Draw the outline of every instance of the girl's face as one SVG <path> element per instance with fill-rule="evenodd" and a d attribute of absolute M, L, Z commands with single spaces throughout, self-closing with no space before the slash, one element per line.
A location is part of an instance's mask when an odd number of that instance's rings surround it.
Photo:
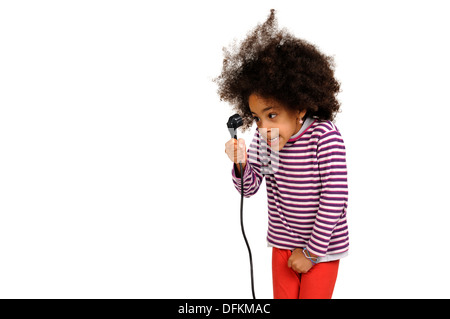
<path fill-rule="evenodd" d="M 264 98 L 255 94 L 251 94 L 249 97 L 249 106 L 262 136 L 267 141 L 269 146 L 274 147 L 278 146 L 278 150 L 282 149 L 289 139 L 299 131 L 301 127 L 300 120 L 305 115 L 306 110 L 301 112 L 299 111 L 294 112 L 289 110 L 276 100 Z M 278 128 L 278 137 L 275 129 Z"/>

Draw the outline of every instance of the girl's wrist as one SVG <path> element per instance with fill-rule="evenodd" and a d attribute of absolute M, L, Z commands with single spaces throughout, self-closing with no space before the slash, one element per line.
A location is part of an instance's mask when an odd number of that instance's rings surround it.
<path fill-rule="evenodd" d="M 318 258 L 319 256 L 310 252 L 307 248 L 303 248 L 305 249 L 306 249 L 306 250 L 310 256 L 314 258 Z"/>
<path fill-rule="evenodd" d="M 309 252 L 305 247 L 302 251 L 304 256 L 314 265 L 317 264 L 318 260 L 318 256 Z"/>

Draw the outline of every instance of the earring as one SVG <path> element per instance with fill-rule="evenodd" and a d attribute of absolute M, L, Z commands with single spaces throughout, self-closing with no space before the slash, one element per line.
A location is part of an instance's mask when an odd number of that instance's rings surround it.
<path fill-rule="evenodd" d="M 303 121 L 300 117 L 299 124 L 302 125 L 303 123 Z"/>

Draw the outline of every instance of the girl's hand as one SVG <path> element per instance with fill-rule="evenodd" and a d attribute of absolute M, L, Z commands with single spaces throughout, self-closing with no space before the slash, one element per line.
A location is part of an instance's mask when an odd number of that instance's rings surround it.
<path fill-rule="evenodd" d="M 225 145 L 225 152 L 233 163 L 237 164 L 242 163 L 244 169 L 247 159 L 247 155 L 246 151 L 245 140 L 241 138 L 237 140 L 233 138 L 232 137 Z"/>
<path fill-rule="evenodd" d="M 298 248 L 292 252 L 292 253 L 288 260 L 288 267 L 299 273 L 306 273 L 312 268 L 313 264 L 313 263 L 304 256 L 302 249 Z"/>

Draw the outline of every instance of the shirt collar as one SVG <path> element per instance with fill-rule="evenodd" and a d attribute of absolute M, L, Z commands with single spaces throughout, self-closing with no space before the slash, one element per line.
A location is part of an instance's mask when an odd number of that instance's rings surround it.
<path fill-rule="evenodd" d="M 291 137 L 288 141 L 289 142 L 293 142 L 299 139 L 303 134 L 315 121 L 315 119 L 311 117 L 308 117 L 304 122 L 302 126 L 298 132 L 292 136 Z"/>

